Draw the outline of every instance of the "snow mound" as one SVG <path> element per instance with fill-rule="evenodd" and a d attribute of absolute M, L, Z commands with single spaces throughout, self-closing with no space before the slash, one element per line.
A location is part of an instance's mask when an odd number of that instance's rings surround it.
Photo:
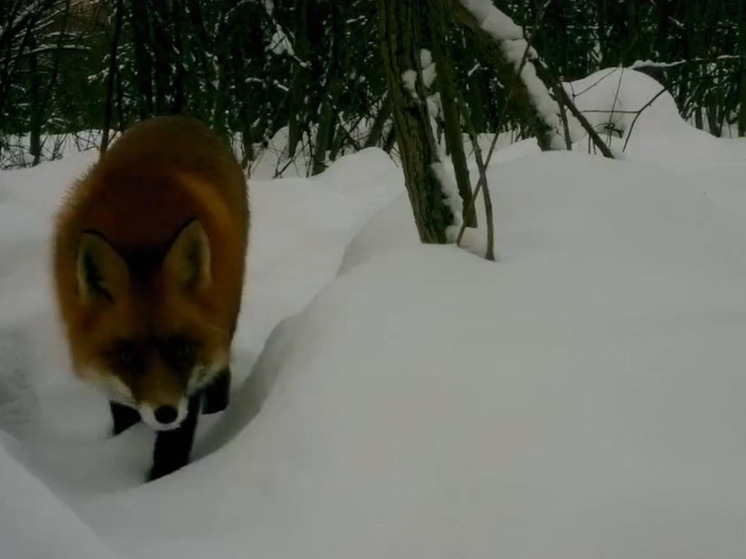
<path fill-rule="evenodd" d="M 105 401 L 73 380 L 52 309 L 46 268 L 51 218 L 67 185 L 96 155 L 77 156 L 26 171 L 0 173 L 0 555 L 12 557 L 188 558 L 277 557 L 522 557 L 528 559 L 733 557 L 746 548 L 746 501 L 744 427 L 746 304 L 746 197 L 741 184 L 745 166 L 735 146 L 661 127 L 634 128 L 635 155 L 618 162 L 567 151 L 527 155 L 534 147 L 527 141 L 495 160 L 487 173 L 495 207 L 497 263 L 489 263 L 454 247 L 420 247 L 400 171 L 381 150 L 367 150 L 339 161 L 317 178 L 251 182 L 253 221 L 247 296 L 236 337 L 232 405 L 226 412 L 201 422 L 192 465 L 154 483 L 142 484 L 153 434 L 139 427 L 109 439 Z M 469 232 L 470 249 L 479 252 L 483 230 Z M 673 142 L 670 152 L 655 142 L 664 136 Z M 690 155 L 691 140 L 706 157 Z"/>
<path fill-rule="evenodd" d="M 746 360 L 745 228 L 739 220 L 675 181 L 671 171 L 567 153 L 549 153 L 499 166 L 498 245 L 501 263 L 491 264 L 455 248 L 412 245 L 403 196 L 367 225 L 346 251 L 344 271 L 303 311 L 274 329 L 254 372 L 268 397 L 248 427 L 239 416 L 252 405 L 248 394 L 239 394 L 227 444 L 182 472 L 151 485 L 99 497 L 82 508 L 81 516 L 113 549 L 133 557 L 244 557 L 247 552 L 261 557 L 468 557 L 593 558 L 735 556 L 746 544 L 741 526 L 746 520 L 746 448 L 742 444 L 746 414 L 741 402 L 746 386 L 741 364 Z M 400 244 L 389 233 L 392 228 L 403 233 Z"/>
<path fill-rule="evenodd" d="M 2 556 L 9 558 L 23 558 L 27 557 L 65 559 L 106 559 L 115 557 L 102 543 L 89 526 L 84 523 L 64 504 L 51 494 L 47 487 L 16 460 L 0 441 L 0 532 L 2 536 Z"/>
<path fill-rule="evenodd" d="M 719 139 L 686 123 L 681 117 L 674 99 L 661 83 L 640 71 L 619 67 L 602 69 L 582 79 L 563 84 L 569 96 L 606 143 L 617 153 L 639 160 L 659 161 L 664 158 L 672 166 L 697 166 L 707 159 L 723 162 L 731 161 L 734 157 L 746 157 L 746 142 Z M 572 131 L 573 141 L 580 144 L 580 149 L 589 150 L 590 146 L 588 138 L 580 127 L 576 126 Z"/>

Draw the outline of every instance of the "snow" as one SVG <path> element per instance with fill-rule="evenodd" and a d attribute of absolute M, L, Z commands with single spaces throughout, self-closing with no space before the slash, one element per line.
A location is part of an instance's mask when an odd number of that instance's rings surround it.
<path fill-rule="evenodd" d="M 49 161 L 58 159 L 77 152 L 94 149 L 101 145 L 102 132 L 98 130 L 87 130 L 81 132 L 65 134 L 42 134 L 41 139 L 41 148 L 40 161 Z M 34 159 L 30 152 L 31 136 L 27 135 L 9 135 L 4 137 L 5 144 L 0 155 L 0 169 L 9 169 L 28 166 L 32 165 Z M 118 131 L 112 130 L 109 137 L 110 141 L 116 138 Z"/>
<path fill-rule="evenodd" d="M 272 38 L 270 41 L 270 48 L 273 53 L 277 55 L 286 54 L 290 56 L 295 56 L 294 50 L 290 41 L 282 28 L 278 24 Z M 271 14 L 271 9 L 267 9 L 268 13 Z"/>
<path fill-rule="evenodd" d="M 308 132 L 304 133 L 293 158 L 288 159 L 288 143 L 289 131 L 287 125 L 281 128 L 267 141 L 266 146 L 255 146 L 255 152 L 256 156 L 249 166 L 249 174 L 252 179 L 262 181 L 277 178 L 290 178 L 305 177 L 310 174 L 314 161 L 312 151 L 313 143 L 312 139 L 316 132 L 315 124 Z M 349 136 L 355 140 L 358 145 L 363 145 L 370 132 L 374 119 L 353 119 L 340 115 L 339 120 L 345 127 Z M 237 155 L 241 154 L 238 137 L 234 141 L 234 151 Z"/>
<path fill-rule="evenodd" d="M 430 90 L 436 77 L 436 67 L 430 51 L 426 49 L 420 49 L 420 68 L 421 70 L 423 83 L 426 89 Z"/>
<path fill-rule="evenodd" d="M 84 523 L 67 507 L 54 496 L 43 483 L 17 462 L 4 446 L 0 443 L 0 530 L 2 534 L 2 557 L 53 557 L 63 559 L 105 559 L 115 557 L 111 551 L 105 547 L 89 526 Z"/>
<path fill-rule="evenodd" d="M 419 55 L 419 70 L 421 74 L 422 82 L 426 90 L 430 90 L 436 77 L 436 67 L 430 51 L 426 49 L 421 49 Z M 418 99 L 417 89 L 416 85 L 417 81 L 417 70 L 413 69 L 408 69 L 403 71 L 401 77 L 404 88 L 414 100 Z"/>
<path fill-rule="evenodd" d="M 449 242 L 455 241 L 462 224 L 462 214 L 463 206 L 461 198 L 459 194 L 457 185 L 453 177 L 441 161 L 430 164 L 430 169 L 438 182 L 441 186 L 444 197 L 444 203 L 449 207 L 454 219 L 454 223 L 446 231 Z M 440 154 L 441 160 L 445 159 L 445 154 Z"/>
<path fill-rule="evenodd" d="M 532 559 L 739 557 L 746 545 L 745 430 L 746 242 L 743 141 L 715 139 L 686 127 L 663 95 L 637 120 L 623 161 L 612 161 L 576 151 L 537 153 L 535 141 L 524 141 L 497 152 L 487 172 L 495 210 L 497 264 L 453 246 L 420 246 L 400 171 L 386 154 L 374 148 L 340 159 L 318 177 L 251 181 L 253 224 L 246 298 L 235 342 L 233 396 L 227 412 L 202 419 L 191 465 L 157 482 L 143 484 L 153 436 L 143 425 L 109 439 L 105 401 L 72 378 L 50 298 L 47 259 L 52 216 L 68 184 L 95 159 L 95 153 L 77 154 L 31 169 L 0 173 L 0 556 L 110 558 L 285 557 L 517 557 Z M 580 104 L 631 108 L 648 102 L 657 85 L 628 70 L 577 97 Z M 469 231 L 469 251 L 483 252 L 484 231 Z M 619 113 L 619 126 L 631 127 L 628 113 Z"/>
<path fill-rule="evenodd" d="M 408 91 L 411 97 L 416 100 L 418 97 L 416 90 L 417 74 L 416 70 L 412 69 L 408 69 L 402 72 L 402 79 L 403 85 L 406 91 Z"/>
<path fill-rule="evenodd" d="M 552 149 L 563 149 L 564 139 L 559 106 L 549 92 L 543 81 L 537 77 L 534 61 L 538 61 L 538 56 L 535 50 L 530 47 L 524 36 L 523 29 L 512 21 L 512 19 L 496 7 L 491 0 L 460 0 L 461 4 L 474 18 L 481 29 L 498 44 L 503 55 L 513 66 L 527 90 L 533 105 L 538 114 L 551 130 L 551 143 Z"/>
<path fill-rule="evenodd" d="M 499 37 L 503 40 L 514 40 L 523 39 L 523 29 L 512 21 L 512 19 L 494 6 L 491 2 L 484 0 L 461 0 L 461 4 L 480 22 L 480 27 L 494 37 Z"/>
<path fill-rule="evenodd" d="M 643 73 L 629 68 L 606 68 L 587 77 L 564 85 L 576 105 L 601 135 L 603 140 L 619 155 L 645 161 L 656 162 L 662 158 L 679 169 L 732 161 L 742 156 L 744 143 L 742 139 L 735 141 L 715 137 L 686 123 L 680 116 L 674 99 L 659 82 Z M 581 144 L 581 149 L 588 149 L 588 141 L 582 130 L 575 128 L 572 132 L 573 140 Z M 612 127 L 617 133 L 611 134 L 601 132 L 606 127 Z"/>

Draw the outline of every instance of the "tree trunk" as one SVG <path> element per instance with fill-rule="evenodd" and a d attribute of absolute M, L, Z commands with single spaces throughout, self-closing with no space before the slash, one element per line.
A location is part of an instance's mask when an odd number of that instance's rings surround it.
<path fill-rule="evenodd" d="M 433 18 L 429 26 L 431 34 L 431 42 L 436 69 L 436 76 L 444 120 L 446 145 L 452 160 L 458 189 L 463 205 L 463 219 L 468 227 L 477 227 L 476 211 L 472 200 L 472 192 L 469 174 L 464 149 L 460 114 L 454 82 L 453 72 L 447 38 L 447 26 L 450 21 L 450 0 L 428 0 Z"/>
<path fill-rule="evenodd" d="M 309 72 L 310 56 L 309 33 L 308 27 L 310 6 L 308 0 L 301 0 L 296 9 L 294 52 L 297 58 L 294 63 L 293 77 L 289 99 L 288 122 L 288 159 L 292 160 L 296 154 L 297 145 L 301 141 L 305 124 L 301 114 L 304 103 L 304 99 L 309 93 L 308 89 L 311 79 Z"/>
<path fill-rule="evenodd" d="M 744 0 L 738 0 L 737 6 L 738 12 L 738 17 L 739 53 L 740 57 L 739 64 L 740 75 L 739 86 L 738 136 L 746 136 L 746 19 L 746 11 L 744 8 Z"/>
<path fill-rule="evenodd" d="M 228 136 L 227 130 L 226 113 L 229 101 L 229 97 L 228 62 L 220 51 L 221 53 L 217 55 L 220 61 L 217 79 L 217 86 L 215 89 L 214 103 L 212 108 L 211 123 L 214 130 L 220 135 L 226 137 Z"/>
<path fill-rule="evenodd" d="M 187 102 L 185 89 L 186 75 L 187 53 L 185 52 L 183 38 L 185 18 L 184 12 L 185 6 L 182 5 L 182 0 L 173 0 L 172 5 L 172 20 L 171 24 L 173 40 L 173 50 L 171 54 L 174 68 L 172 90 L 173 91 L 170 112 L 173 114 L 181 114 L 184 110 Z"/>
<path fill-rule="evenodd" d="M 253 137 L 250 123 L 247 122 L 247 119 L 242 118 L 242 130 L 241 134 L 242 152 L 241 165 L 244 170 L 247 170 L 250 164 L 255 158 L 253 143 Z M 241 112 L 245 112 L 245 110 Z"/>
<path fill-rule="evenodd" d="M 402 77 L 405 71 L 415 70 L 419 73 L 419 37 L 424 7 L 420 0 L 378 0 L 380 41 L 389 95 L 392 101 L 394 126 L 405 178 L 405 182 L 421 241 L 427 243 L 447 243 L 446 229 L 454 223 L 454 217 L 450 209 L 445 203 L 442 186 L 430 166 L 439 161 L 420 79 L 413 80 L 416 96 L 406 88 Z"/>
<path fill-rule="evenodd" d="M 313 155 L 312 175 L 318 175 L 326 169 L 327 154 L 332 138 L 332 134 L 335 121 L 335 111 L 333 102 L 336 102 L 337 84 L 336 78 L 323 100 L 318 119 L 318 123 Z"/>
<path fill-rule="evenodd" d="M 306 77 L 307 71 L 296 61 L 293 75 L 292 90 L 290 94 L 290 98 L 288 116 L 288 142 L 287 147 L 289 160 L 295 158 L 297 146 L 301 140 L 303 131 L 301 117 L 301 109 L 306 92 L 307 82 Z"/>
<path fill-rule="evenodd" d="M 342 78 L 339 74 L 338 62 L 339 58 L 339 42 L 343 36 L 343 27 L 340 23 L 340 17 L 337 9 L 332 9 L 330 13 L 331 34 L 330 57 L 326 74 L 328 82 L 319 113 L 313 154 L 312 175 L 318 175 L 326 169 L 327 153 L 331 150 L 337 115 L 336 106 L 339 102 L 339 97 L 343 87 Z"/>
<path fill-rule="evenodd" d="M 390 99 L 387 95 L 383 100 L 379 109 L 375 117 L 368 136 L 364 143 L 364 147 L 370 147 L 379 146 L 383 133 L 385 125 L 391 116 L 392 109 Z"/>
<path fill-rule="evenodd" d="M 29 60 L 30 66 L 29 70 L 30 72 L 30 140 L 29 152 L 33 157 L 32 165 L 38 165 L 41 159 L 41 136 L 42 118 L 40 72 L 38 64 L 38 54 L 32 53 Z M 33 50 L 35 46 L 35 41 L 31 46 Z"/>
<path fill-rule="evenodd" d="M 171 15 L 167 1 L 161 1 L 148 2 L 149 6 L 151 33 L 151 42 L 149 46 L 153 55 L 154 63 L 152 77 L 154 85 L 155 101 L 155 115 L 172 114 L 173 100 L 175 93 L 171 65 L 173 58 L 172 54 L 174 46 L 172 39 L 171 31 L 174 24 L 171 20 Z"/>
<path fill-rule="evenodd" d="M 138 110 L 140 119 L 146 119 L 154 114 L 154 102 L 152 76 L 152 54 L 149 49 L 150 43 L 150 24 L 147 3 L 141 0 L 130 0 L 131 6 L 131 19 L 135 58 L 135 71 L 138 88 Z"/>
<path fill-rule="evenodd" d="M 105 107 L 101 145 L 100 150 L 101 154 L 104 154 L 108 148 L 112 117 L 114 98 L 115 79 L 117 72 L 117 58 L 119 41 L 123 20 L 123 0 L 117 0 L 115 10 L 115 26 L 111 44 L 109 66 L 109 71 L 107 81 Z"/>

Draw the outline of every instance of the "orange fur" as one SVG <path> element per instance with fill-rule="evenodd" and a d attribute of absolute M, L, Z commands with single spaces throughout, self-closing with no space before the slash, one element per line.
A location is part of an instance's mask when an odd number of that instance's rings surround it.
<path fill-rule="evenodd" d="M 175 373 L 170 363 L 159 353 L 158 344 L 169 336 L 183 335 L 196 344 L 197 359 L 214 374 L 221 365 L 226 368 L 241 301 L 249 225 L 248 191 L 242 170 L 228 147 L 203 124 L 187 117 L 159 117 L 142 122 L 130 128 L 72 188 L 58 215 L 54 239 L 53 264 L 57 303 L 69 343 L 75 374 L 87 380 L 108 382 L 113 376 L 131 392 L 130 403 L 173 404 L 187 394 L 189 379 Z M 196 218 L 209 244 L 209 280 L 197 290 L 180 283 L 178 266 L 191 266 L 190 253 L 184 253 L 183 262 L 170 267 L 164 261 L 183 227 Z M 105 239 L 96 255 L 106 275 L 107 293 L 87 299 L 81 285 L 79 260 L 86 233 Z M 112 362 L 112 349 L 121 340 L 136 342 L 143 360 L 142 371 L 133 372 Z"/>

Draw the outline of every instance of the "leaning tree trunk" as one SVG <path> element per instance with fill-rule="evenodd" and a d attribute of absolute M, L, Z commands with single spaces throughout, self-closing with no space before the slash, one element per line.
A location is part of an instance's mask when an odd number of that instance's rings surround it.
<path fill-rule="evenodd" d="M 540 148 L 544 150 L 552 149 L 554 132 L 551 125 L 546 121 L 542 113 L 537 106 L 537 101 L 522 78 L 522 66 L 529 64 L 528 52 L 524 52 L 519 74 L 519 67 L 514 59 L 507 56 L 499 41 L 488 33 L 472 12 L 463 5 L 462 0 L 453 0 L 452 4 L 455 18 L 473 32 L 477 42 L 489 56 L 500 81 L 511 94 L 513 105 L 521 121 L 526 122 L 536 137 Z"/>
<path fill-rule="evenodd" d="M 394 127 L 405 178 L 405 182 L 421 242 L 443 244 L 448 241 L 446 231 L 455 221 L 450 207 L 446 205 L 443 187 L 430 166 L 439 162 L 419 73 L 419 37 L 425 4 L 419 0 L 378 0 L 380 40 L 388 90 L 392 103 Z M 404 84 L 403 73 L 415 70 L 418 76 L 414 81 L 414 91 L 409 90 Z"/>
<path fill-rule="evenodd" d="M 542 150 L 571 148 L 567 118 L 564 109 L 568 109 L 605 157 L 614 158 L 613 154 L 574 103 L 561 84 L 525 39 L 523 29 L 515 25 L 511 19 L 495 7 L 490 0 L 470 0 L 453 0 L 454 16 L 473 32 L 478 40 L 491 57 L 500 81 L 506 86 L 510 96 L 522 117 L 536 136 L 539 146 Z M 496 20 L 500 25 L 493 25 Z"/>
<path fill-rule="evenodd" d="M 462 219 L 469 227 L 477 227 L 476 211 L 472 199 L 472 191 L 466 157 L 464 149 L 461 121 L 447 37 L 447 27 L 450 22 L 450 0 L 429 0 L 430 11 L 433 17 L 429 25 L 433 55 L 436 67 L 436 76 L 441 103 L 445 128 L 445 140 L 454 168 L 454 172 L 459 193 L 463 203 Z"/>

